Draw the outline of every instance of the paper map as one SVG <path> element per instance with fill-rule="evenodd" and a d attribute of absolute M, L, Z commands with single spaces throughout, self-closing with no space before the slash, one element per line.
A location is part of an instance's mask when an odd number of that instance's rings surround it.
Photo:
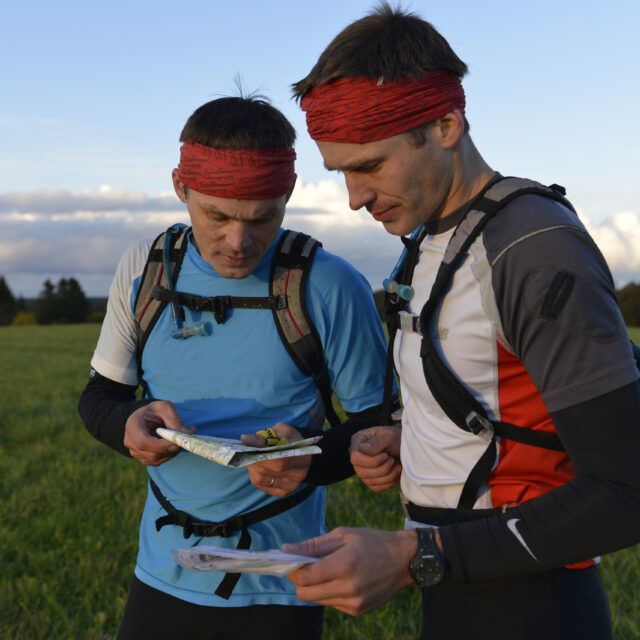
<path fill-rule="evenodd" d="M 318 436 L 286 444 L 266 447 L 253 447 L 242 444 L 240 440 L 236 440 L 200 435 L 190 435 L 181 432 L 158 427 L 155 431 L 158 435 L 190 452 L 225 466 L 236 468 L 240 468 L 260 461 L 305 455 L 311 455 L 321 453 L 321 449 L 314 444 L 322 437 Z"/>
<path fill-rule="evenodd" d="M 172 554 L 175 562 L 184 568 L 194 571 L 220 571 L 232 573 L 255 573 L 282 577 L 302 565 L 319 561 L 321 558 L 310 557 L 287 554 L 275 549 L 263 551 L 228 549 L 206 546 L 185 549 L 172 549 Z"/>

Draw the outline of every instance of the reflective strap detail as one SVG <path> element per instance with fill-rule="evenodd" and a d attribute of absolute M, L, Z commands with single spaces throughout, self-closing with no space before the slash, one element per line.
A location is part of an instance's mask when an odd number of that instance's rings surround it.
<path fill-rule="evenodd" d="M 483 195 L 481 200 L 467 214 L 456 229 L 447 247 L 442 262 L 449 265 L 459 254 L 463 250 L 463 246 L 468 237 L 472 235 L 476 226 L 487 216 L 492 216 L 495 212 L 495 206 L 499 206 L 502 201 L 516 193 L 525 190 L 531 190 L 531 192 L 557 195 L 562 192 L 532 180 L 519 178 L 503 178 L 492 185 Z"/>
<path fill-rule="evenodd" d="M 294 233 L 287 233 L 280 247 L 280 252 L 284 254 L 290 255 L 294 240 L 295 240 L 296 236 Z"/>
<path fill-rule="evenodd" d="M 274 296 L 284 296 L 288 302 L 288 308 L 281 308 L 276 310 L 279 322 L 287 341 L 291 344 L 300 340 L 311 333 L 311 329 L 307 321 L 302 305 L 301 297 L 298 292 L 302 289 L 303 270 L 298 268 L 289 269 L 277 266 L 275 270 L 272 291 Z"/>
<path fill-rule="evenodd" d="M 484 195 L 485 198 L 499 202 L 517 190 L 528 189 L 542 189 L 546 191 L 551 191 L 551 188 L 536 181 L 525 178 L 521 178 L 507 177 L 495 183 Z"/>
<path fill-rule="evenodd" d="M 316 243 L 315 239 L 311 237 L 309 237 L 306 242 L 301 252 L 301 256 L 305 257 L 306 259 L 310 255 L 313 248 Z"/>
<path fill-rule="evenodd" d="M 286 255 L 291 255 L 294 242 L 296 242 L 297 238 L 303 235 L 296 232 L 288 232 L 283 241 L 280 248 L 280 252 Z M 303 246 L 299 251 L 299 255 L 305 258 L 309 257 L 313 248 L 317 241 L 313 238 L 306 235 L 307 239 Z"/>
<path fill-rule="evenodd" d="M 408 332 L 417 334 L 422 336 L 422 332 L 420 326 L 420 317 L 409 312 L 403 310 L 398 312 L 399 327 L 402 332 Z"/>
<path fill-rule="evenodd" d="M 485 216 L 487 212 L 473 209 L 469 212 L 457 227 L 447 246 L 442 262 L 444 264 L 450 264 L 458 255 L 463 249 L 463 244 L 472 233 L 477 225 Z"/>

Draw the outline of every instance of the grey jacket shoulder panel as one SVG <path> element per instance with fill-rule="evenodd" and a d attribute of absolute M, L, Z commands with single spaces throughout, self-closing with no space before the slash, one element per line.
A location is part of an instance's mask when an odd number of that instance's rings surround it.
<path fill-rule="evenodd" d="M 633 381 L 638 377 L 630 353 L 626 328 L 617 304 L 613 281 L 605 260 L 575 213 L 560 203 L 538 195 L 525 195 L 509 204 L 487 224 L 481 239 L 491 268 L 492 286 L 502 323 L 503 334 L 509 346 L 524 365 L 550 411 L 559 410 L 613 390 Z"/>

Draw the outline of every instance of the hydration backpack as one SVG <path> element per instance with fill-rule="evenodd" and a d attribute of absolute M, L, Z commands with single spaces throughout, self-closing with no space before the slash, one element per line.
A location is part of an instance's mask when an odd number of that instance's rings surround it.
<path fill-rule="evenodd" d="M 393 353 L 393 345 L 397 329 L 402 328 L 420 334 L 422 338 L 420 354 L 426 381 L 433 396 L 450 420 L 461 429 L 476 435 L 488 436 L 489 444 L 467 478 L 457 506 L 459 510 L 472 510 L 479 491 L 492 469 L 496 458 L 496 437 L 500 437 L 525 444 L 555 451 L 565 451 L 556 433 L 540 432 L 490 418 L 485 408 L 451 370 L 438 353 L 428 331 L 430 321 L 447 292 L 454 274 L 466 256 L 469 248 L 492 217 L 516 198 L 529 194 L 535 194 L 558 201 L 575 212 L 571 204 L 566 200 L 564 188 L 557 185 L 545 186 L 532 180 L 510 177 L 500 178 L 489 182 L 472 202 L 464 217 L 457 226 L 449 242 L 427 301 L 418 316 L 408 313 L 405 307 L 414 294 L 410 285 L 418 258 L 420 245 L 426 234 L 426 229 L 422 226 L 409 238 L 401 238 L 406 247 L 390 278 L 385 281 L 385 312 L 389 329 L 389 354 Z M 392 376 L 393 356 L 389 355 L 387 362 L 387 375 L 385 389 L 384 414 L 388 419 L 390 412 L 390 380 Z M 640 348 L 633 344 L 634 355 L 640 370 Z"/>
<path fill-rule="evenodd" d="M 155 238 L 149 254 L 134 303 L 134 315 L 138 332 L 137 355 L 139 378 L 142 382 L 142 355 L 147 339 L 167 305 L 171 303 L 174 323 L 173 338 L 186 339 L 192 336 L 206 336 L 212 333 L 211 322 L 203 321 L 189 327 L 184 326 L 184 307 L 197 311 L 211 311 L 217 324 L 225 323 L 227 308 L 247 308 L 271 310 L 279 335 L 286 350 L 302 373 L 313 378 L 319 390 L 324 405 L 326 418 L 332 427 L 341 423 L 331 404 L 332 392 L 320 338 L 308 312 L 305 299 L 306 283 L 316 250 L 321 246 L 320 242 L 301 232 L 285 230 L 277 245 L 271 265 L 268 297 L 252 297 L 222 296 L 204 297 L 174 290 L 188 243 L 188 238 L 191 228 L 177 223 Z"/>

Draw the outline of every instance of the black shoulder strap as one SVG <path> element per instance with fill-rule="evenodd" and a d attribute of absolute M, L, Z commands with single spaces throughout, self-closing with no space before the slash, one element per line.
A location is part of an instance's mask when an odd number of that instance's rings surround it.
<path fill-rule="evenodd" d="M 141 362 L 142 354 L 148 338 L 168 302 L 157 298 L 153 294 L 158 287 L 169 288 L 168 276 L 164 269 L 163 258 L 164 245 L 167 234 L 171 234 L 170 245 L 170 253 L 171 285 L 176 284 L 188 243 L 188 234 L 191 228 L 177 223 L 162 233 L 154 240 L 145 265 L 134 303 L 134 315 L 137 334 L 137 357 L 139 373 L 139 379 L 142 380 L 141 369 Z"/>
<path fill-rule="evenodd" d="M 304 233 L 287 230 L 281 235 L 271 266 L 269 289 L 270 298 L 284 296 L 287 301 L 286 308 L 272 308 L 274 320 L 283 344 L 302 373 L 313 378 L 320 392 L 325 408 L 325 414 L 331 426 L 336 426 L 340 421 L 332 406 L 332 392 L 329 375 L 325 362 L 321 340 L 307 309 L 305 294 L 308 275 L 316 252 L 321 243 Z"/>
<path fill-rule="evenodd" d="M 556 200 L 573 210 L 564 196 L 564 190 L 556 185 L 546 187 L 534 181 L 516 178 L 504 178 L 491 184 L 479 195 L 451 237 L 428 299 L 421 312 L 419 323 L 422 336 L 421 355 L 426 381 L 434 397 L 448 417 L 461 429 L 476 434 L 487 441 L 488 446 L 468 478 L 463 489 L 458 508 L 465 509 L 473 508 L 480 488 L 493 467 L 496 455 L 496 435 L 525 444 L 558 451 L 564 450 L 556 434 L 539 432 L 499 421 L 492 421 L 484 407 L 450 369 L 440 356 L 431 338 L 429 328 L 431 319 L 450 286 L 453 275 L 465 257 L 469 248 L 485 227 L 489 220 L 515 198 L 528 194 L 536 194 Z"/>
<path fill-rule="evenodd" d="M 396 335 L 399 327 L 399 313 L 407 307 L 407 299 L 385 289 L 383 313 L 388 332 L 388 342 L 382 407 L 381 411 L 383 424 L 392 424 L 392 412 L 394 405 L 397 401 L 393 393 L 394 375 L 395 369 L 393 355 Z M 396 265 L 399 270 L 397 277 L 397 284 L 410 284 L 418 259 L 420 245 L 426 234 L 424 226 L 415 238 L 401 237 L 401 240 L 405 246 L 403 253 L 405 260 L 403 264 Z"/>

